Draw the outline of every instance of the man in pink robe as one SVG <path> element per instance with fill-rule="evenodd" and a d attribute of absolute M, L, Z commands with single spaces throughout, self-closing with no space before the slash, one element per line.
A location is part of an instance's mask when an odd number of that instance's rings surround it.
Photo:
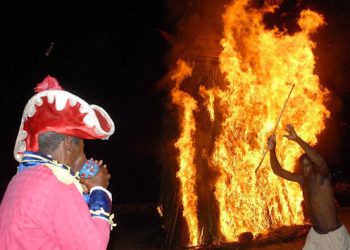
<path fill-rule="evenodd" d="M 0 249 L 89 249 L 98 250 L 107 248 L 110 232 L 113 225 L 113 214 L 111 214 L 112 195 L 107 189 L 110 176 L 106 167 L 101 160 L 87 164 L 84 148 L 83 139 L 107 139 L 114 131 L 114 123 L 103 109 L 97 106 L 88 104 L 78 97 L 62 89 L 56 79 L 49 76 L 37 86 L 38 93 L 29 100 L 23 113 L 22 121 L 16 143 L 14 153 L 15 159 L 20 162 L 17 173 L 12 179 L 8 186 L 0 206 Z M 95 169 L 90 168 L 89 178 L 83 178 L 86 173 L 81 173 L 86 166 L 90 167 L 95 163 Z"/>

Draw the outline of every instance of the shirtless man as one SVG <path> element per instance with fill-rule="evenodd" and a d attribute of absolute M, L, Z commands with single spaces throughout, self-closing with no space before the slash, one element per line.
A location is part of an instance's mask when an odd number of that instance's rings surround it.
<path fill-rule="evenodd" d="M 268 148 L 270 152 L 270 161 L 273 172 L 277 175 L 287 180 L 299 183 L 302 189 L 306 206 L 306 210 L 310 217 L 312 223 L 312 227 L 309 232 L 303 249 L 307 250 L 312 249 L 324 249 L 341 250 L 350 249 L 350 238 L 346 229 L 339 221 L 337 217 L 334 197 L 331 180 L 331 175 L 328 167 L 325 161 L 320 154 L 298 136 L 295 131 L 293 125 L 287 125 L 286 130 L 289 134 L 284 136 L 300 145 L 305 152 L 299 159 L 299 163 L 301 167 L 301 172 L 292 173 L 283 169 L 278 161 L 275 150 L 276 146 L 276 138 L 273 134 L 269 139 L 268 144 Z"/>

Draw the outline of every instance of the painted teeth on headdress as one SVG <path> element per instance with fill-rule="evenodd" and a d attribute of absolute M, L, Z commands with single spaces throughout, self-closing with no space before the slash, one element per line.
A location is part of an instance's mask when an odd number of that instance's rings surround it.
<path fill-rule="evenodd" d="M 28 134 L 27 132 L 23 130 L 23 125 L 22 127 L 19 134 L 18 133 L 18 138 L 21 142 L 22 140 L 23 142 L 24 138 L 25 140 Z"/>
<path fill-rule="evenodd" d="M 37 106 L 41 106 L 43 102 L 42 98 L 39 96 L 36 98 L 35 97 L 34 104 Z"/>
<path fill-rule="evenodd" d="M 24 125 L 23 122 L 22 122 L 20 126 L 19 131 L 15 144 L 15 149 L 17 149 L 14 155 L 15 159 L 20 162 L 22 158 L 22 155 L 20 154 L 17 153 L 19 152 L 24 152 L 26 149 L 26 144 L 24 140 L 26 139 L 27 135 L 28 135 L 26 131 L 23 130 Z M 21 119 L 25 120 L 24 118 Z"/>
<path fill-rule="evenodd" d="M 96 124 L 97 124 L 96 121 L 97 120 L 95 116 L 94 116 L 89 112 L 83 119 L 84 124 L 90 128 Z"/>
<path fill-rule="evenodd" d="M 25 141 L 20 141 L 19 144 L 19 152 L 23 152 L 26 151 L 26 145 Z"/>
<path fill-rule="evenodd" d="M 55 98 L 54 94 L 53 94 L 49 92 L 47 95 L 48 101 L 48 103 L 52 104 L 54 102 Z"/>
<path fill-rule="evenodd" d="M 77 101 L 75 98 L 70 97 L 69 100 L 70 107 L 71 105 L 72 107 L 76 105 Z"/>
<path fill-rule="evenodd" d="M 63 110 L 66 105 L 68 98 L 67 94 L 64 92 L 60 95 L 56 95 L 56 99 L 55 106 L 56 110 L 59 111 Z"/>
<path fill-rule="evenodd" d="M 35 106 L 33 102 L 31 102 L 27 107 L 26 111 L 26 115 L 27 117 L 31 117 L 34 116 L 34 115 L 36 111 Z"/>
<path fill-rule="evenodd" d="M 86 105 L 81 105 L 79 109 L 79 112 L 82 114 L 88 113 L 89 109 L 89 107 L 84 106 Z"/>

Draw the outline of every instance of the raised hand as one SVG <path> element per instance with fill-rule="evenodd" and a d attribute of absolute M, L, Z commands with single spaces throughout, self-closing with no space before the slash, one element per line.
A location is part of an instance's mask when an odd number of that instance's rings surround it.
<path fill-rule="evenodd" d="M 298 137 L 294 128 L 293 125 L 289 124 L 285 127 L 287 128 L 285 129 L 288 133 L 288 135 L 283 135 L 287 138 L 291 140 L 296 140 Z"/>

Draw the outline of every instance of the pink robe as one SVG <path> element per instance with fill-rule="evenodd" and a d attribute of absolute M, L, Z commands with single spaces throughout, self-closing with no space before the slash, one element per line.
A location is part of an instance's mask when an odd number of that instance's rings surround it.
<path fill-rule="evenodd" d="M 83 197 L 74 184 L 65 184 L 61 182 L 52 174 L 51 170 L 44 166 L 37 166 L 37 167 L 26 169 L 15 175 L 9 184 L 0 206 L 0 249 L 3 250 L 9 249 L 13 250 L 20 249 L 61 249 L 65 250 L 78 249 L 90 249 L 95 250 L 106 249 L 109 240 L 110 230 L 110 223 L 107 221 L 98 217 L 92 218 L 90 214 L 89 209 Z"/>

